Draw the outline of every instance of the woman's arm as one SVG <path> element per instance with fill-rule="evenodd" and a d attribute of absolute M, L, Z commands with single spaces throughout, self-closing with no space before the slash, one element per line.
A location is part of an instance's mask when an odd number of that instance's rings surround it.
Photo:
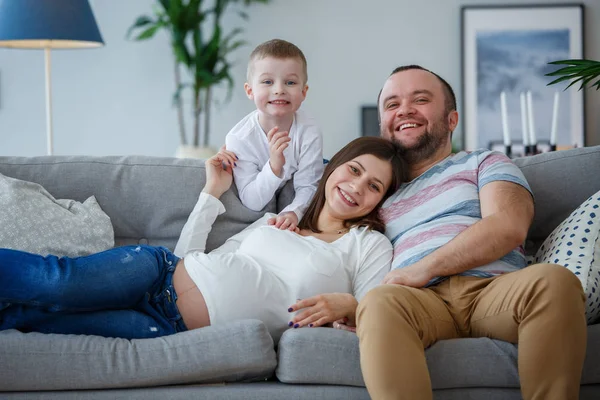
<path fill-rule="evenodd" d="M 222 148 L 216 155 L 206 160 L 205 164 L 206 174 L 206 183 L 192 212 L 183 228 L 174 252 L 178 257 L 183 257 L 189 253 L 196 251 L 203 252 L 205 249 L 207 237 L 217 216 L 225 212 L 223 204 L 218 200 L 224 192 L 228 190 L 232 183 L 232 165 L 234 165 L 235 154 L 227 151 Z"/>

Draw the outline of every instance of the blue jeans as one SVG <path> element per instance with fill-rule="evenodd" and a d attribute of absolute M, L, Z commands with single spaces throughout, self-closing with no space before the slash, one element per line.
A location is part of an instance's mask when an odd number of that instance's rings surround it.
<path fill-rule="evenodd" d="M 187 330 L 175 303 L 177 296 L 172 285 L 172 278 L 178 258 L 165 248 L 139 245 L 116 248 L 88 256 L 75 258 L 49 256 L 45 257 L 15 250 L 0 249 L 0 330 L 15 329 L 25 332 L 33 331 L 46 333 L 85 334 L 132 339 L 164 336 Z"/>

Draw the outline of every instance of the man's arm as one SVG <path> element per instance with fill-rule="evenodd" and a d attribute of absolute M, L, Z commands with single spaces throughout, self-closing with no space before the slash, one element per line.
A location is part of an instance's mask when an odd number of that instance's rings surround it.
<path fill-rule="evenodd" d="M 482 219 L 462 232 L 449 242 L 413 265 L 391 271 L 384 279 L 384 283 L 400 284 L 415 287 L 422 287 L 435 277 L 455 275 L 497 260 L 506 255 L 525 240 L 534 215 L 534 208 L 532 196 L 523 186 L 507 181 L 494 181 L 483 186 L 480 191 L 480 202 Z"/>

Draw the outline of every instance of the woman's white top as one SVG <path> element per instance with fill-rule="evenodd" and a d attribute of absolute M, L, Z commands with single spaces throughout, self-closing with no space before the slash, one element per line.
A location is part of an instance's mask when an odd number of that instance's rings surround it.
<path fill-rule="evenodd" d="M 265 221 L 274 214 L 268 214 L 226 241 L 222 246 L 208 254 L 204 253 L 207 237 L 217 216 L 225 212 L 223 204 L 213 196 L 202 192 L 198 201 L 183 229 L 174 253 L 183 258 L 188 273 L 203 295 L 208 309 L 211 325 L 216 325 L 240 319 L 258 319 L 263 321 L 276 342 L 287 328 L 293 315 L 286 310 L 298 300 L 326 293 L 352 293 L 359 301 L 368 290 L 379 284 L 390 269 L 392 257 L 392 247 L 388 239 L 381 233 L 363 228 L 354 228 L 334 242 L 328 243 L 312 236 L 303 236 L 287 230 L 282 230 L 269 226 Z"/>

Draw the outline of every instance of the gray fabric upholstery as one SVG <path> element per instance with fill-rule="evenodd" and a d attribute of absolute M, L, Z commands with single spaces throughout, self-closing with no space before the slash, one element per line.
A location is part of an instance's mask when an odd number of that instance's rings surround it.
<path fill-rule="evenodd" d="M 225 382 L 264 379 L 272 375 L 276 364 L 276 359 L 273 341 L 263 323 L 256 320 L 245 320 L 219 326 L 213 326 L 154 339 L 130 340 L 81 335 L 66 335 L 31 333 L 24 334 L 17 331 L 0 331 L 0 391 L 55 390 L 142 387 L 188 383 Z"/>
<path fill-rule="evenodd" d="M 273 382 L 256 382 L 254 383 L 176 386 L 164 387 L 114 390 L 67 391 L 43 392 L 3 393 L 0 398 L 10 400 L 113 400 L 117 399 L 140 400 L 148 400 L 152 399 L 163 400 L 186 400 L 193 399 L 216 400 L 366 400 L 370 398 L 365 388 L 345 386 L 317 385 L 292 385 Z M 522 400 L 520 389 L 489 388 L 467 388 L 434 390 L 433 395 L 434 400 Z M 600 385 L 585 385 L 581 387 L 580 400 L 598 400 L 600 396 Z"/>
<path fill-rule="evenodd" d="M 205 183 L 204 163 L 200 160 L 150 157 L 145 156 L 105 157 L 77 156 L 44 156 L 40 157 L 0 157 L 0 173 L 15 178 L 39 183 L 55 197 L 82 201 L 94 194 L 103 210 L 110 216 L 115 231 L 115 245 L 140 244 L 161 245 L 173 249 L 183 226 L 192 210 Z M 243 207 L 237 196 L 237 192 L 234 187 L 221 198 L 228 212 L 218 218 L 208 239 L 207 247 L 209 251 L 217 247 L 234 234 L 240 231 L 265 213 L 276 211 L 276 199 L 272 200 L 262 212 L 255 212 Z"/>
<path fill-rule="evenodd" d="M 535 214 L 533 223 L 529 231 L 526 247 L 526 253 L 533 256 L 541 244 L 550 233 L 576 208 L 591 195 L 600 189 L 600 146 L 594 146 L 541 154 L 531 157 L 518 158 L 514 160 L 523 172 L 531 187 L 535 197 Z"/>
<path fill-rule="evenodd" d="M 0 393 L 1 398 L 109 399 L 118 398 L 145 399 L 155 398 L 258 399 L 368 399 L 368 394 L 362 386 L 356 337 L 346 332 L 321 328 L 292 330 L 285 333 L 279 347 L 277 375 L 282 381 L 308 384 L 261 383 L 199 386 L 200 385 L 108 390 L 33 392 L 41 384 L 36 377 L 47 378 L 51 374 L 61 380 L 67 380 L 66 371 L 72 371 L 72 380 L 96 374 L 110 373 L 112 367 L 108 363 L 101 369 L 92 369 L 81 359 L 76 369 L 67 369 L 62 358 L 40 357 L 34 351 L 50 338 L 12 332 L 0 334 L 0 349 L 16 350 L 21 359 L 0 353 L 0 392 L 8 381 L 15 380 L 24 385 L 22 393 Z M 202 161 L 138 156 L 118 157 L 0 157 L 0 173 L 20 179 L 41 183 L 54 197 L 82 201 L 94 194 L 102 208 L 112 219 L 117 244 L 148 243 L 173 248 L 181 229 L 194 205 L 204 182 L 204 169 Z M 434 400 L 472 399 L 520 399 L 515 363 L 516 349 L 511 344 L 486 339 L 461 339 L 439 342 L 426 352 L 435 390 Z M 600 189 L 600 147 L 570 150 L 517 159 L 536 196 L 536 214 L 528 240 L 528 253 L 533 254 L 545 237 L 575 208 L 590 195 Z M 233 188 L 222 197 L 228 211 L 218 219 L 209 239 L 209 248 L 212 249 L 262 215 L 243 208 Z M 600 324 L 588 328 L 588 348 L 582 383 L 581 399 L 600 399 Z M 264 209 L 270 211 L 281 210 L 293 195 L 293 187 L 289 184 L 282 189 L 277 202 L 273 201 Z M 63 347 L 69 354 L 75 346 L 80 346 L 82 337 L 64 337 Z M 218 341 L 207 347 L 216 353 L 228 353 L 234 341 L 220 346 Z M 160 370 L 163 374 L 175 367 L 174 378 L 188 377 L 173 363 Z M 119 339 L 108 339 L 99 351 L 120 347 Z M 113 379 L 105 375 L 100 377 L 112 387 L 122 383 L 117 373 Z M 137 381 L 140 386 L 160 385 L 162 381 L 152 379 L 148 384 Z M 134 366 L 135 362 L 120 353 L 117 358 Z M 22 375 L 25 371 L 30 377 L 28 381 Z M 172 336 L 172 340 L 180 340 L 178 334 Z M 338 386 L 318 385 L 319 382 Z"/>
<path fill-rule="evenodd" d="M 282 336 L 278 346 L 278 360 L 276 375 L 279 380 L 285 383 L 307 384 L 306 383 L 364 386 L 361 371 L 357 336 L 349 332 L 328 328 L 304 328 L 287 330 Z M 489 387 L 520 388 L 517 367 L 517 347 L 509 343 L 485 338 L 470 338 L 439 341 L 426 350 L 426 357 L 434 390 L 468 387 Z M 582 384 L 600 384 L 600 324 L 588 327 L 587 355 L 582 378 Z"/>
<path fill-rule="evenodd" d="M 327 328 L 306 329 L 288 330 L 280 340 L 278 350 L 278 363 L 276 373 L 279 380 L 286 383 L 332 383 L 345 385 L 364 386 L 361 371 L 357 336 L 349 332 Z M 476 339 L 457 339 L 438 342 L 426 351 L 427 360 L 434 389 L 441 389 L 467 387 L 519 387 L 516 363 L 517 353 L 515 346 L 505 342 L 482 338 Z"/>

